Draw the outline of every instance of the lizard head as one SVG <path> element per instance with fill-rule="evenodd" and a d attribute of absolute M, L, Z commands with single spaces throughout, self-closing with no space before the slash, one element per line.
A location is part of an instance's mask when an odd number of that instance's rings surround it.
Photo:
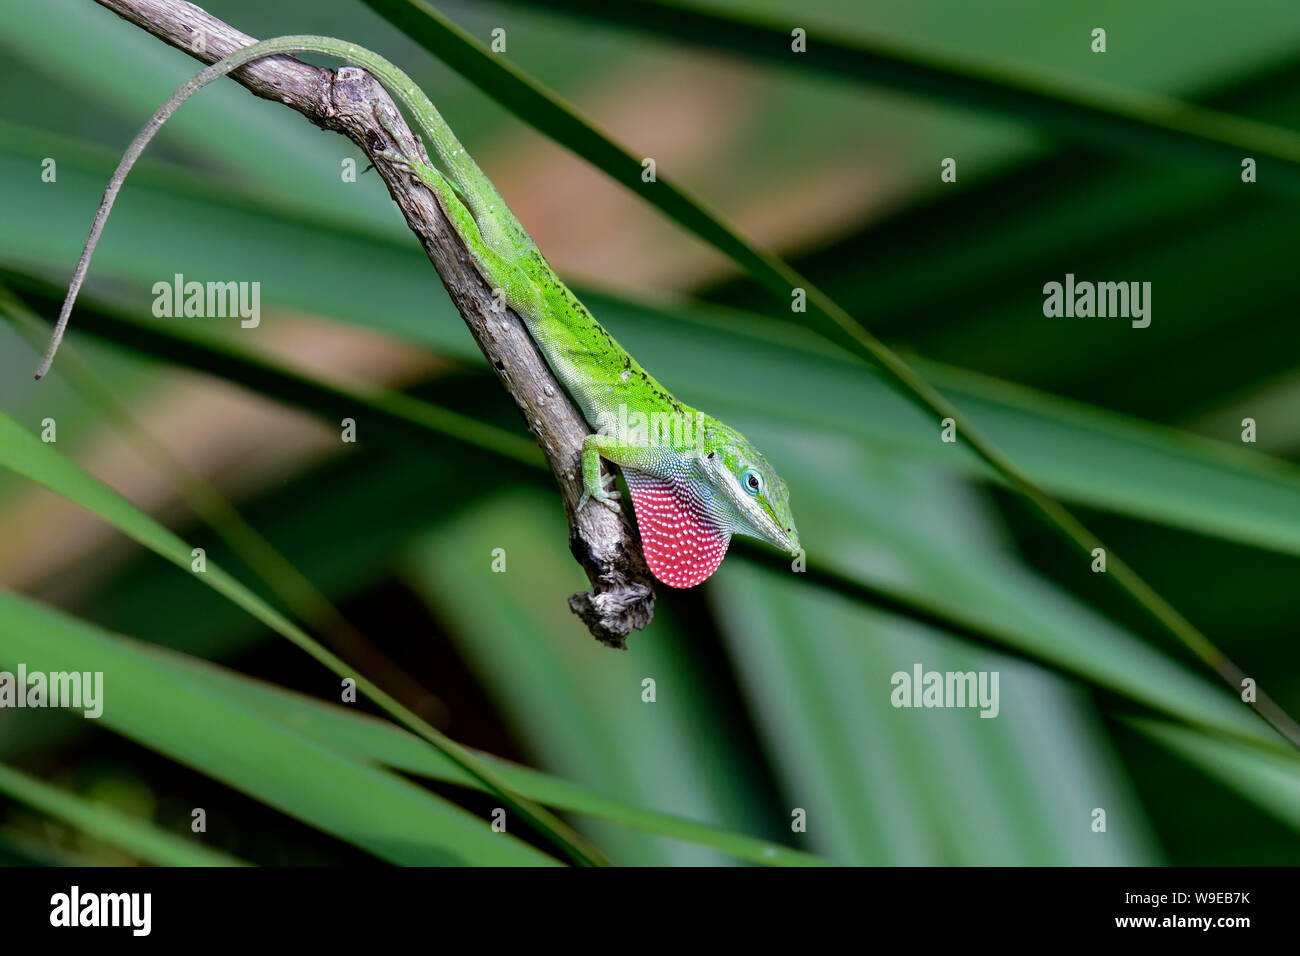
<path fill-rule="evenodd" d="M 721 525 L 731 532 L 759 538 L 789 553 L 795 553 L 801 548 L 790 506 L 788 487 L 761 453 L 740 432 L 716 422 L 714 428 L 706 431 L 700 459 L 700 466 L 713 492 L 710 508 Z"/>
<path fill-rule="evenodd" d="M 703 425 L 688 451 L 679 446 L 661 460 L 654 472 L 624 466 L 623 474 L 629 488 L 647 564 L 658 580 L 673 587 L 693 587 L 708 578 L 721 563 L 733 533 L 760 538 L 791 554 L 799 550 L 799 539 L 790 510 L 787 486 L 763 456 L 742 434 L 702 414 Z"/>

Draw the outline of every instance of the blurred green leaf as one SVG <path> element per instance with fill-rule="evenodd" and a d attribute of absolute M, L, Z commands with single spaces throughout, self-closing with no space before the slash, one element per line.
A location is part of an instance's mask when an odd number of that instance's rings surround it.
<path fill-rule="evenodd" d="M 382 186 L 376 182 L 345 183 L 339 174 L 341 157 L 363 160 L 362 152 L 343 138 L 323 135 L 304 119 L 288 119 L 280 103 L 260 103 L 232 83 L 215 85 L 169 122 L 163 135 L 166 144 L 179 144 L 179 151 L 198 160 L 226 187 L 257 195 L 324 221 L 342 222 L 393 238 L 406 232 L 400 217 L 383 198 Z M 105 110 L 135 130 L 179 85 L 199 70 L 199 64 L 185 51 L 177 50 L 97 5 L 75 0 L 46 0 L 42 3 L 11 5 L 4 10 L 0 44 L 9 59 L 46 78 L 52 87 L 69 89 L 80 99 L 82 111 Z M 267 155 L 276 155 L 280 161 L 266 162 Z M 62 152 L 47 153 L 62 161 Z"/>
<path fill-rule="evenodd" d="M 141 859 L 161 866 L 239 866 L 245 863 L 193 840 L 180 837 L 148 822 L 130 817 L 106 805 L 90 801 L 77 794 L 63 790 L 0 763 L 0 792 L 92 836 L 97 837 Z"/>
<path fill-rule="evenodd" d="M 1288 755 L 1262 753 L 1237 746 L 1230 742 L 1161 721 L 1137 718 L 1125 718 L 1125 723 L 1267 811 L 1295 831 L 1300 834 L 1300 762 Z"/>
<path fill-rule="evenodd" d="M 78 310 L 88 330 L 107 336 L 112 341 L 248 387 L 263 395 L 294 404 L 323 416 L 354 415 L 361 406 L 377 413 L 385 420 L 434 432 L 530 465 L 543 465 L 544 459 L 534 442 L 474 418 L 371 383 L 332 379 L 293 368 L 273 355 L 239 346 L 232 337 L 215 334 L 199 328 L 189 328 L 91 305 Z M 0 284 L 0 311 L 25 325 L 26 317 L 33 314 L 10 290 Z"/>
<path fill-rule="evenodd" d="M 835 859 L 861 865 L 1151 865 L 1161 856 L 1087 697 L 1037 668 L 961 644 L 941 633 L 843 599 L 802 588 L 792 579 L 739 561 L 709 592 L 734 662 L 780 778 L 788 807 L 806 812 L 807 846 Z M 893 708 L 890 702 L 892 672 L 911 673 L 917 663 L 926 671 L 999 673 L 1000 708 L 995 719 L 982 719 L 976 708 L 930 711 Z M 1121 839 L 1101 845 L 1088 830 L 1089 810 L 1099 805 L 1124 808 L 1113 826 L 1125 828 Z"/>
<path fill-rule="evenodd" d="M 801 16 L 796 24 L 805 31 L 807 51 L 793 55 L 791 21 L 764 17 L 748 11 L 718 11 L 684 0 L 623 0 L 616 4 L 595 0 L 509 0 L 516 5 L 562 10 L 650 34 L 804 71 L 814 71 L 912 93 L 1046 127 L 1060 137 L 1093 147 L 1102 142 L 1147 156 L 1155 152 L 1179 162 L 1201 160 L 1211 167 L 1234 170 L 1244 155 L 1273 159 L 1284 173 L 1282 184 L 1300 194 L 1300 134 L 1163 95 L 1056 76 L 983 57 L 977 58 L 936 47 L 846 32 L 841 26 L 818 25 Z M 416 37 L 429 34 L 410 10 L 427 7 L 423 0 L 366 0 L 367 4 Z"/>
<path fill-rule="evenodd" d="M 358 689 L 393 716 L 485 783 L 507 806 L 580 862 L 599 862 L 598 852 L 582 844 L 564 825 L 542 809 L 510 794 L 496 779 L 495 775 L 467 754 L 464 749 L 435 730 L 320 645 L 248 589 L 213 564 L 203 571 L 200 579 L 343 678 L 354 680 Z M 11 418 L 0 413 L 0 463 L 95 513 L 149 549 L 183 569 L 191 568 L 191 549 L 176 536 L 17 425 Z"/>
<path fill-rule="evenodd" d="M 636 637 L 636 654 L 615 654 L 583 635 L 561 597 L 585 586 L 584 577 L 567 555 L 565 523 L 547 494 L 531 491 L 491 497 L 456 515 L 413 544 L 404 574 L 449 625 L 449 635 L 539 766 L 621 800 L 746 831 L 772 832 L 775 828 L 754 809 L 758 791 L 713 689 L 697 664 L 675 615 L 660 601 L 652 631 Z M 676 865 L 714 865 L 725 861 L 715 853 L 602 827 L 591 835 L 616 861 Z M 493 572 L 494 548 L 504 552 L 505 573 Z M 654 680 L 655 700 L 644 700 L 646 679 Z"/>
<path fill-rule="evenodd" d="M 487 823 L 399 777 L 342 754 L 192 680 L 182 680 L 121 639 L 12 593 L 0 591 L 0 652 L 6 665 L 26 664 L 30 671 L 103 672 L 105 702 L 100 722 L 119 733 L 391 862 L 412 865 L 455 864 L 536 865 L 556 862 L 508 834 L 493 832 Z"/>
<path fill-rule="evenodd" d="M 151 656 L 162 667 L 174 671 L 177 679 L 197 683 L 228 700 L 242 702 L 281 724 L 340 751 L 410 773 L 483 791 L 483 785 L 407 731 L 381 720 L 243 676 L 188 656 L 141 643 L 136 649 Z M 709 824 L 633 806 L 562 779 L 476 751 L 478 758 L 489 762 L 516 791 L 546 805 L 715 850 L 752 862 L 770 865 L 820 865 L 826 861 L 775 843 L 723 830 Z M 611 656 L 596 649 L 608 664 Z M 561 699 L 551 696 L 553 706 Z"/>
<path fill-rule="evenodd" d="M 958 642 L 946 634 L 803 585 L 799 576 L 759 569 L 734 558 L 716 574 L 707 591 L 775 764 L 780 768 L 789 806 L 807 810 L 809 848 L 850 862 L 896 865 L 993 863 L 1019 865 L 1064 862 L 1116 865 L 1153 862 L 1159 855 L 1088 698 L 1037 668 Z M 940 473 L 847 452 L 805 455 L 820 476 L 814 507 L 800 515 L 801 533 L 832 555 L 925 595 L 922 600 L 997 618 L 1010 648 L 1032 646 L 1032 659 L 1061 662 L 1134 700 L 1207 718 L 1271 745 L 1271 734 L 1219 689 L 1136 640 L 1024 568 L 999 537 L 980 498 Z M 982 719 L 972 710 L 928 712 L 893 708 L 889 676 L 918 664 L 926 670 L 1001 672 L 1000 709 L 995 719 Z M 1125 839 L 1105 847 L 1090 838 L 1089 808 L 1124 806 Z"/>
<path fill-rule="evenodd" d="M 791 488 L 805 488 L 809 494 L 796 500 L 801 536 L 810 561 L 876 586 L 987 635 L 1001 647 L 1190 724 L 1213 729 L 1267 749 L 1285 746 L 1240 700 L 1170 654 L 1151 646 L 1085 603 L 1040 576 L 1011 550 L 1011 545 L 989 538 L 974 546 L 961 531 L 974 504 L 928 468 L 875 455 L 839 437 L 768 425 L 757 419 L 741 422 L 746 433 L 778 461 Z M 1088 562 L 1079 560 L 1076 575 L 1092 576 Z M 714 578 L 726 580 L 726 562 Z"/>

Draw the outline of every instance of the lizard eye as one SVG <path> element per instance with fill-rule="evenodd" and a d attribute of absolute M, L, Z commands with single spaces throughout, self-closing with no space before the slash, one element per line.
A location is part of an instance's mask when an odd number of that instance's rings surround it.
<path fill-rule="evenodd" d="M 761 491 L 762 485 L 762 480 L 760 475 L 752 469 L 747 469 L 742 475 L 742 482 L 746 490 L 752 495 L 756 495 Z"/>

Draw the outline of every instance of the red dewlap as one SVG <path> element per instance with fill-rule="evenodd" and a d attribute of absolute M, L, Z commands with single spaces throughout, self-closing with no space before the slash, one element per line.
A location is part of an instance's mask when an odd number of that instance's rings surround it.
<path fill-rule="evenodd" d="M 671 587 L 682 588 L 695 586 L 705 580 L 717 569 L 727 550 L 730 534 L 722 531 L 688 501 L 681 500 L 671 483 L 630 469 L 625 469 L 624 474 L 630 493 L 647 564 L 658 580 Z"/>

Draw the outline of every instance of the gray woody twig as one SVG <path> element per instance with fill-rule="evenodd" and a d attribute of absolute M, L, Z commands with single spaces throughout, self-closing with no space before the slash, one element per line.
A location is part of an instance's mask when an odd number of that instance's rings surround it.
<path fill-rule="evenodd" d="M 367 154 L 431 260 L 450 296 L 500 381 L 508 390 L 542 448 L 561 489 L 570 527 L 570 548 L 593 584 L 593 592 L 572 595 L 568 603 L 599 641 L 620 648 L 628 632 L 646 627 L 654 613 L 652 580 L 627 518 L 604 507 L 588 507 L 574 514 L 582 489 L 580 447 L 590 428 L 565 393 L 514 311 L 498 312 L 492 293 L 430 191 L 380 154 L 392 141 L 376 117 L 383 113 L 411 149 L 418 146 L 386 91 L 364 71 L 348 67 L 336 71 L 310 66 L 288 56 L 258 60 L 232 73 L 230 77 L 260 97 L 284 103 L 322 128 L 345 134 Z M 114 13 L 207 64 L 256 41 L 193 4 L 179 0 L 95 0 Z"/>

